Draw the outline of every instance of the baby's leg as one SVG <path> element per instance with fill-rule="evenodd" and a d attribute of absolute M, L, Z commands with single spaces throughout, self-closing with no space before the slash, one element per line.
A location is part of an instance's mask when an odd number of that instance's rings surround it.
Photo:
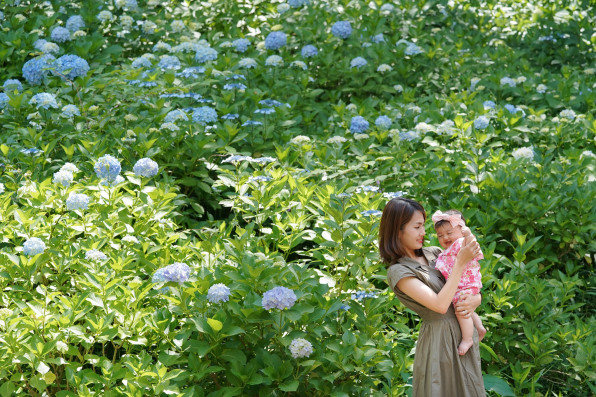
<path fill-rule="evenodd" d="M 458 351 L 459 355 L 465 355 L 469 349 L 473 344 L 473 339 L 474 323 L 471 317 L 465 318 L 457 317 L 460 326 L 462 337 L 462 339 L 458 347 Z"/>
<path fill-rule="evenodd" d="M 483 325 L 479 315 L 474 312 L 472 314 L 472 318 L 474 326 L 477 330 L 479 337 L 479 341 L 482 341 L 487 332 L 487 331 Z"/>

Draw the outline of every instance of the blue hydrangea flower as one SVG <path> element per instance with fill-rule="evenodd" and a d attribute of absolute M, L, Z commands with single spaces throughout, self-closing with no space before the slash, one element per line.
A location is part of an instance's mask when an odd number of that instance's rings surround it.
<path fill-rule="evenodd" d="M 181 68 L 181 63 L 179 59 L 175 56 L 167 55 L 163 55 L 160 59 L 158 66 L 159 67 L 163 70 L 177 70 Z"/>
<path fill-rule="evenodd" d="M 191 270 L 189 266 L 184 263 L 176 262 L 173 264 L 157 270 L 154 274 L 152 278 L 152 282 L 156 283 L 161 282 L 177 282 L 181 284 L 188 280 Z"/>
<path fill-rule="evenodd" d="M 360 301 L 363 300 L 367 298 L 377 298 L 377 294 L 373 292 L 360 291 L 356 291 L 358 292 L 352 294 L 350 298 L 356 301 Z"/>
<path fill-rule="evenodd" d="M 520 108 L 510 104 L 507 104 L 503 107 L 506 109 L 512 114 L 516 115 L 518 112 L 521 112 L 523 117 L 524 115 L 525 117 L 525 112 Z"/>
<path fill-rule="evenodd" d="M 25 241 L 23 248 L 23 253 L 27 256 L 34 256 L 40 254 L 44 252 L 46 248 L 45 243 L 40 239 L 36 237 L 32 237 Z"/>
<path fill-rule="evenodd" d="M 385 39 L 383 34 L 381 33 L 372 37 L 371 40 L 374 43 L 380 43 L 385 42 Z"/>
<path fill-rule="evenodd" d="M 249 40 L 244 38 L 240 38 L 233 41 L 232 44 L 237 52 L 243 53 L 247 50 L 250 45 L 251 44 Z"/>
<path fill-rule="evenodd" d="M 495 102 L 488 100 L 483 102 L 483 106 L 485 110 L 494 109 L 496 106 Z"/>
<path fill-rule="evenodd" d="M 188 121 L 188 117 L 185 112 L 181 111 L 183 110 L 176 109 L 169 112 L 164 119 L 164 122 L 169 123 L 169 122 L 174 123 L 179 120 L 184 121 Z"/>
<path fill-rule="evenodd" d="M 366 131 L 369 127 L 369 122 L 361 116 L 356 116 L 351 119 L 350 130 L 353 133 L 362 133 Z"/>
<path fill-rule="evenodd" d="M 419 132 L 415 130 L 411 130 L 407 131 L 403 131 L 399 132 L 399 134 L 400 140 L 411 141 L 420 138 L 420 132 Z"/>
<path fill-rule="evenodd" d="M 75 117 L 76 116 L 80 116 L 80 112 L 77 106 L 70 104 L 69 105 L 65 105 L 62 109 L 62 111 L 61 116 L 65 118 L 71 119 Z"/>
<path fill-rule="evenodd" d="M 240 90 L 244 90 L 248 87 L 247 86 L 241 83 L 231 83 L 229 84 L 225 84 L 223 88 L 225 90 L 233 90 L 235 89 Z"/>
<path fill-rule="evenodd" d="M 359 68 L 366 65 L 367 63 L 366 59 L 365 59 L 362 57 L 357 57 L 351 60 L 350 67 L 353 68 Z"/>
<path fill-rule="evenodd" d="M 229 120 L 233 120 L 239 118 L 239 114 L 234 114 L 230 113 L 223 116 L 222 115 L 222 119 Z"/>
<path fill-rule="evenodd" d="M 208 291 L 207 295 L 207 299 L 212 303 L 226 302 L 229 301 L 230 290 L 227 286 L 222 283 L 218 283 L 211 286 Z"/>
<path fill-rule="evenodd" d="M 231 156 L 223 160 L 222 163 L 226 163 L 227 162 L 232 163 L 236 163 L 242 161 L 250 161 L 253 159 L 249 156 L 235 155 L 231 155 Z"/>
<path fill-rule="evenodd" d="M 0 93 L 0 109 L 4 109 L 8 104 L 10 99 L 7 94 L 3 93 Z"/>
<path fill-rule="evenodd" d="M 256 68 L 257 66 L 257 62 L 252 58 L 242 58 L 237 64 L 239 68 L 247 68 L 245 69 Z"/>
<path fill-rule="evenodd" d="M 383 130 L 387 130 L 391 127 L 392 121 L 388 116 L 383 115 L 378 117 L 375 121 L 375 125 L 379 128 Z"/>
<path fill-rule="evenodd" d="M 216 122 L 218 117 L 216 110 L 207 106 L 203 106 L 195 109 L 192 116 L 192 120 L 202 125 L 206 125 L 207 124 Z"/>
<path fill-rule="evenodd" d="M 282 66 L 283 64 L 283 58 L 277 55 L 271 55 L 266 59 L 265 64 L 267 66 L 275 66 L 273 67 Z"/>
<path fill-rule="evenodd" d="M 336 37 L 343 39 L 346 39 L 351 35 L 352 31 L 351 23 L 348 21 L 338 21 L 333 25 L 331 29 L 331 33 Z"/>
<path fill-rule="evenodd" d="M 40 108 L 47 109 L 50 107 L 54 108 L 58 108 L 58 103 L 57 103 L 55 95 L 48 93 L 39 93 L 35 95 L 29 100 L 29 104 L 35 105 L 38 109 Z"/>
<path fill-rule="evenodd" d="M 242 125 L 243 126 L 251 126 L 262 125 L 263 123 L 259 121 L 250 120 L 246 120 Z"/>
<path fill-rule="evenodd" d="M 134 68 L 140 68 L 145 67 L 149 68 L 152 67 L 152 64 L 150 60 L 146 57 L 139 57 L 135 59 L 134 59 L 131 65 Z"/>
<path fill-rule="evenodd" d="M 423 52 L 423 51 L 420 47 L 413 43 L 408 43 L 406 48 L 404 52 L 404 54 L 410 56 L 419 54 Z"/>
<path fill-rule="evenodd" d="M 407 192 L 402 191 L 399 191 L 395 192 L 387 192 L 383 193 L 383 197 L 390 199 L 402 197 Z"/>
<path fill-rule="evenodd" d="M 504 77 L 500 79 L 500 85 L 503 86 L 516 87 L 516 83 L 517 84 L 515 80 L 509 77 Z"/>
<path fill-rule="evenodd" d="M 218 52 L 214 49 L 210 47 L 201 47 L 197 49 L 195 56 L 195 60 L 199 63 L 203 63 L 216 60 L 218 56 Z"/>
<path fill-rule="evenodd" d="M 253 159 L 249 160 L 253 163 L 261 164 L 266 164 L 277 161 L 276 160 L 276 159 L 272 157 L 261 157 Z"/>
<path fill-rule="evenodd" d="M 154 45 L 152 49 L 154 51 L 152 52 L 157 52 L 161 51 L 170 52 L 171 50 L 171 45 L 163 42 L 161 41 L 160 41 Z"/>
<path fill-rule="evenodd" d="M 85 254 L 85 259 L 89 260 L 90 261 L 103 261 L 107 260 L 107 256 L 103 253 L 100 251 L 96 249 L 90 249 L 92 250 L 88 250 Z"/>
<path fill-rule="evenodd" d="M 297 298 L 293 290 L 283 287 L 278 286 L 268 291 L 263 294 L 262 305 L 265 310 L 269 310 L 275 308 L 282 310 L 292 307 L 297 299 Z"/>
<path fill-rule="evenodd" d="M 121 171 L 121 164 L 117 159 L 110 155 L 104 155 L 97 160 L 94 166 L 94 169 L 98 178 L 106 180 L 109 183 L 116 181 L 116 179 Z"/>
<path fill-rule="evenodd" d="M 307 58 L 313 57 L 317 55 L 318 55 L 318 49 L 313 45 L 309 45 L 311 44 L 304 46 L 301 51 L 301 53 L 302 57 Z"/>
<path fill-rule="evenodd" d="M 203 67 L 187 67 L 189 68 L 185 68 L 182 72 L 175 73 L 177 77 L 192 78 L 196 79 L 200 76 L 198 75 L 204 73 L 206 69 Z"/>
<path fill-rule="evenodd" d="M 70 31 L 66 28 L 58 26 L 53 29 L 50 36 L 52 40 L 59 43 L 63 43 L 69 41 L 70 41 Z"/>
<path fill-rule="evenodd" d="M 270 33 L 269 33 L 265 40 L 265 48 L 271 50 L 276 50 L 286 45 L 287 41 L 287 37 L 285 33 L 281 31 L 275 31 Z"/>
<path fill-rule="evenodd" d="M 280 15 L 283 14 L 289 10 L 290 8 L 289 4 L 286 3 L 282 3 L 277 6 L 277 10 Z"/>
<path fill-rule="evenodd" d="M 570 120 L 574 120 L 576 116 L 576 114 L 574 110 L 570 109 L 565 109 L 560 112 L 560 117 Z"/>
<path fill-rule="evenodd" d="M 520 160 L 529 159 L 533 159 L 535 155 L 534 151 L 532 147 L 523 147 L 517 149 L 512 152 L 512 156 L 516 159 L 522 159 Z"/>
<path fill-rule="evenodd" d="M 253 176 L 249 177 L 248 182 L 267 182 L 272 180 L 272 178 L 267 176 L 262 176 L 262 175 L 260 176 Z"/>
<path fill-rule="evenodd" d="M 75 32 L 75 31 L 83 29 L 85 26 L 85 24 L 82 17 L 78 15 L 74 15 L 70 17 L 69 17 L 65 25 L 67 29 L 71 32 Z"/>
<path fill-rule="evenodd" d="M 67 210 L 84 210 L 88 209 L 89 202 L 90 200 L 88 196 L 84 194 L 79 194 L 71 192 L 68 197 L 66 201 L 66 206 Z"/>
<path fill-rule="evenodd" d="M 485 116 L 480 116 L 476 118 L 474 122 L 474 127 L 481 130 L 486 128 L 489 124 L 489 119 Z"/>
<path fill-rule="evenodd" d="M 73 175 L 71 172 L 67 171 L 62 171 L 62 170 L 55 173 L 54 174 L 53 179 L 53 183 L 63 185 L 64 187 L 68 187 L 73 181 Z"/>
<path fill-rule="evenodd" d="M 264 115 L 275 113 L 275 110 L 272 108 L 264 108 L 262 109 L 258 109 L 253 112 L 256 114 L 266 114 Z"/>
<path fill-rule="evenodd" d="M 365 210 L 367 211 L 363 211 L 360 213 L 364 216 L 372 216 L 379 217 L 382 215 L 382 211 L 376 210 Z"/>
<path fill-rule="evenodd" d="M 56 72 L 65 77 L 73 81 L 76 77 L 82 77 L 86 76 L 90 69 L 87 61 L 75 55 L 63 55 L 57 59 L 55 63 L 56 67 Z"/>
<path fill-rule="evenodd" d="M 24 64 L 22 70 L 23 76 L 29 84 L 34 85 L 38 85 L 42 82 L 43 78 L 49 74 L 50 70 L 55 59 L 54 55 L 48 54 L 44 54 L 44 55 L 31 59 Z"/>
<path fill-rule="evenodd" d="M 310 356 L 313 352 L 313 348 L 311 343 L 305 339 L 301 338 L 296 338 L 290 343 L 289 348 L 293 358 L 305 358 Z"/>
<path fill-rule="evenodd" d="M 4 83 L 3 87 L 5 91 L 13 91 L 15 90 L 19 92 L 23 89 L 21 82 L 17 79 L 7 79 Z"/>
<path fill-rule="evenodd" d="M 135 175 L 142 177 L 150 178 L 154 176 L 158 173 L 158 163 L 148 158 L 142 158 L 136 162 L 133 168 Z"/>
<path fill-rule="evenodd" d="M 292 7 L 293 8 L 297 8 L 309 4 L 310 0 L 288 0 L 288 5 Z"/>

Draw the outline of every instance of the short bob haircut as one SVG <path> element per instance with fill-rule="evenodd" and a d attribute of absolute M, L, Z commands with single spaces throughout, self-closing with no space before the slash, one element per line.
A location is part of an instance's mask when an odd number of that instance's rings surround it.
<path fill-rule="evenodd" d="M 422 205 L 415 201 L 410 199 L 400 197 L 390 200 L 386 205 L 382 213 L 379 230 L 379 251 L 382 261 L 388 266 L 395 264 L 400 258 L 407 255 L 400 241 L 399 233 L 412 218 L 416 212 L 421 212 L 426 221 L 426 213 Z M 416 255 L 422 256 L 422 249 L 415 251 Z"/>

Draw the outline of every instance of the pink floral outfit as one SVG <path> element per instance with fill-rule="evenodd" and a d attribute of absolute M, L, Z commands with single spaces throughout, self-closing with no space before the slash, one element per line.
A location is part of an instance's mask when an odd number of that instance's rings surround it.
<path fill-rule="evenodd" d="M 481 252 L 479 255 L 467 264 L 462 276 L 455 295 L 453 301 L 455 303 L 459 300 L 460 296 L 466 294 L 478 294 L 482 285 L 479 260 L 485 258 Z M 451 245 L 439 255 L 436 261 L 435 268 L 440 271 L 443 276 L 448 279 L 454 267 L 456 257 L 463 245 L 464 239 L 463 237 L 455 241 Z"/>

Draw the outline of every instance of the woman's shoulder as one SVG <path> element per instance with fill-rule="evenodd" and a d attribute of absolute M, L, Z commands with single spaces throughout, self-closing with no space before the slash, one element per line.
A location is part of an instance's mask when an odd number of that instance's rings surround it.
<path fill-rule="evenodd" d="M 426 257 L 429 261 L 435 260 L 442 252 L 442 250 L 440 247 L 432 246 L 430 247 L 423 247 L 422 250 Z"/>

